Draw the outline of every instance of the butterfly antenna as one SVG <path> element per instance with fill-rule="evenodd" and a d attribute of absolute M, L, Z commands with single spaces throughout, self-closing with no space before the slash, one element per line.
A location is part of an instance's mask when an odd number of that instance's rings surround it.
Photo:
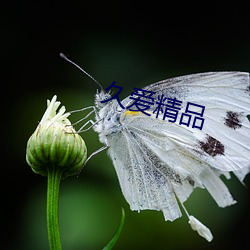
<path fill-rule="evenodd" d="M 103 89 L 102 85 L 97 81 L 97 80 L 84 70 L 78 65 L 72 61 L 65 55 L 62 53 L 60 53 L 60 57 L 72 64 L 85 74 L 95 82 L 97 83 L 97 84 L 101 89 L 102 91 Z"/>

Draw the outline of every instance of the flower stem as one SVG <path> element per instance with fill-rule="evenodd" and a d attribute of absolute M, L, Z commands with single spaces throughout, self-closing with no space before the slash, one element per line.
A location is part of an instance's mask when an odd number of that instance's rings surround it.
<path fill-rule="evenodd" d="M 54 166 L 53 168 L 49 167 L 48 170 L 47 194 L 47 223 L 48 235 L 50 250 L 61 250 L 60 234 L 59 227 L 59 210 L 58 212 L 59 204 L 59 194 L 60 182 L 62 174 L 63 171 L 59 168 Z"/>

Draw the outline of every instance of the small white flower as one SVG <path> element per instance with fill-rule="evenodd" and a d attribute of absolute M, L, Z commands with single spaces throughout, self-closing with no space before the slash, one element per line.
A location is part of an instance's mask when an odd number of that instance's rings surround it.
<path fill-rule="evenodd" d="M 190 215 L 189 218 L 189 223 L 192 229 L 198 232 L 199 235 L 205 238 L 208 242 L 212 241 L 213 237 L 212 233 L 211 232 L 207 227 L 194 217 L 195 216 Z"/>

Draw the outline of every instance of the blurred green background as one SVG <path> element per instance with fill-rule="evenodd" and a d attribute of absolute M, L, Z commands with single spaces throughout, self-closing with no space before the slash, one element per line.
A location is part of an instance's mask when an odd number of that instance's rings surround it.
<path fill-rule="evenodd" d="M 49 1 L 36 2 L 14 1 L 1 5 L 1 30 L 2 134 L 2 192 L 3 200 L 2 205 L 1 249 L 47 250 L 48 246 L 46 226 L 46 178 L 34 174 L 25 161 L 26 144 L 29 137 L 34 131 L 46 108 L 46 100 L 56 94 L 68 111 L 92 105 L 97 87 L 93 81 L 58 56 L 63 51 L 107 88 L 113 81 L 124 88 L 121 97 L 129 95 L 133 87 L 142 87 L 151 83 L 171 77 L 199 72 L 226 70 L 250 71 L 249 20 L 247 10 L 243 5 L 233 3 L 223 6 L 210 2 L 201 6 L 168 2 L 146 2 L 124 1 L 101 2 Z M 249 189 L 240 184 L 234 177 L 226 182 L 237 201 L 236 205 L 223 209 L 218 207 L 205 190 L 196 190 L 186 203 L 187 210 L 210 228 L 215 238 L 209 243 L 192 231 L 185 216 L 173 222 L 165 222 L 161 212 L 153 211 L 132 212 L 122 196 L 114 168 L 106 153 L 102 152 L 90 160 L 79 177 L 70 177 L 62 181 L 60 193 L 60 225 L 63 250 L 102 249 L 113 235 L 119 223 L 121 215 L 121 206 L 125 209 L 126 215 L 125 224 L 121 235 L 114 249 L 225 249 L 233 245 L 241 249 L 248 249 L 249 225 Z M 82 134 L 87 146 L 89 154 L 102 146 L 93 130 Z M 84 114 L 78 114 L 71 117 L 71 121 L 76 121 Z M 250 176 L 245 180 L 246 186 L 250 187 Z"/>

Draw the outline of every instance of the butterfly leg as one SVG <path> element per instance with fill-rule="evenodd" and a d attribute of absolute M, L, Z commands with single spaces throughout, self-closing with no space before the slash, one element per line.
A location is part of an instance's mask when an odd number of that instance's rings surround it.
<path fill-rule="evenodd" d="M 93 106 L 89 106 L 91 107 L 86 107 L 78 110 L 70 111 L 70 114 L 78 112 L 80 112 L 84 111 L 88 109 L 92 109 L 88 114 L 72 125 L 75 125 L 79 123 L 88 118 L 91 114 L 95 113 L 96 115 L 96 108 Z"/>
<path fill-rule="evenodd" d="M 92 109 L 89 113 L 79 120 L 73 124 L 72 125 L 74 126 L 80 123 L 85 120 L 89 117 L 90 117 L 94 112 L 96 116 L 97 114 L 95 106 L 88 106 L 90 107 L 86 107 L 78 110 L 71 111 L 70 114 L 78 112 L 80 112 L 90 109 Z M 94 122 L 91 120 L 89 120 L 81 126 L 78 130 L 77 133 L 79 133 L 87 131 L 93 127 L 97 122 L 98 122 L 100 121 Z M 85 129 L 84 129 L 90 122 L 92 125 Z"/>
<path fill-rule="evenodd" d="M 108 148 L 108 146 L 102 146 L 102 147 L 90 154 L 90 155 L 85 162 L 84 164 L 85 166 L 87 162 L 95 155 Z"/>
<path fill-rule="evenodd" d="M 77 174 L 78 177 L 83 168 L 90 159 L 95 155 L 108 148 L 108 146 L 104 146 L 102 147 L 90 154 L 90 155 L 86 160 L 84 163 L 84 164 Z"/>
<path fill-rule="evenodd" d="M 77 132 L 78 133 L 86 132 L 87 131 L 92 128 L 95 124 L 99 122 L 100 121 L 93 122 L 95 121 L 89 120 L 84 124 L 83 124 Z M 90 122 L 92 124 L 87 128 L 85 128 Z"/>

